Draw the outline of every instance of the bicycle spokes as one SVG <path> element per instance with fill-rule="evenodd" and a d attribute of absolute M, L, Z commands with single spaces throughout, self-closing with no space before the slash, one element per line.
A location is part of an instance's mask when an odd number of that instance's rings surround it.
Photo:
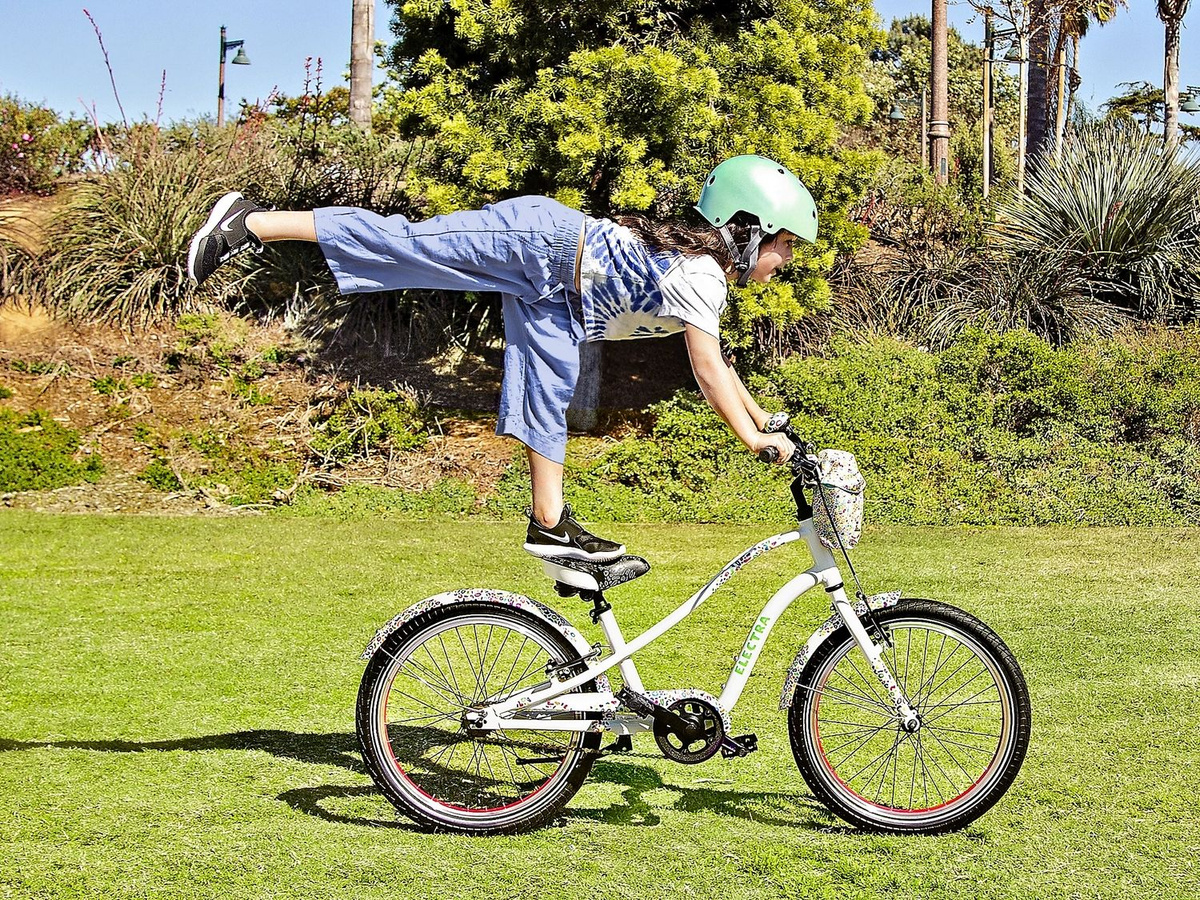
<path fill-rule="evenodd" d="M 824 669 L 819 682 L 809 688 L 817 693 L 813 706 L 817 748 L 828 771 L 846 788 L 866 803 L 892 810 L 926 812 L 953 802 L 980 783 L 1000 750 L 1006 716 L 997 674 L 964 636 L 931 628 L 925 622 L 891 627 L 892 644 L 883 657 L 919 718 L 920 728 L 911 732 L 904 728 L 889 697 L 857 648 L 850 642 Z"/>
<path fill-rule="evenodd" d="M 502 624 L 470 622 L 433 633 L 395 659 L 386 702 L 386 733 L 389 750 L 404 778 L 422 795 L 459 810 L 492 810 L 520 801 L 551 780 L 578 740 L 570 732 L 504 730 L 501 734 L 467 731 L 462 714 L 541 682 L 545 677 L 545 667 L 553 659 L 538 641 Z"/>

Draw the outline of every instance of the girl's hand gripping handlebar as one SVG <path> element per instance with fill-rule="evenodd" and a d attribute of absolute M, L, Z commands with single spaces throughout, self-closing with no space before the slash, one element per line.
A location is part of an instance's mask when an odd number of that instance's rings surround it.
<path fill-rule="evenodd" d="M 787 413 L 781 412 L 772 415 L 764 425 L 762 431 L 766 434 L 781 435 L 794 451 L 782 456 L 777 442 L 773 442 L 759 449 L 757 455 L 759 460 L 765 463 L 785 463 L 790 461 L 793 471 L 797 474 L 804 476 L 806 482 L 812 482 L 819 478 L 820 472 L 818 460 L 812 452 L 812 447 L 806 442 L 791 428 Z"/>

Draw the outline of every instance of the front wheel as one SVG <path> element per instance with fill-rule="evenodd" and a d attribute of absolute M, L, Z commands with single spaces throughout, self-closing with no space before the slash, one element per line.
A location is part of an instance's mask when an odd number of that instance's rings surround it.
<path fill-rule="evenodd" d="M 906 732 L 887 694 L 844 625 L 823 642 L 803 670 L 789 714 L 789 737 L 800 772 L 814 794 L 840 817 L 861 828 L 883 831 L 932 834 L 959 829 L 985 813 L 1009 788 L 1021 767 L 1029 742 L 1031 713 L 1028 689 L 1016 659 L 996 633 L 961 609 L 932 601 L 909 600 L 874 615 L 892 641 L 883 658 L 920 719 L 919 730 Z"/>
<path fill-rule="evenodd" d="M 394 805 L 418 823 L 433 830 L 481 834 L 514 833 L 548 823 L 581 786 L 592 765 L 601 736 L 596 733 L 533 729 L 477 733 L 466 728 L 463 714 L 544 682 L 548 663 L 561 664 L 578 655 L 568 640 L 539 618 L 525 611 L 482 603 L 463 603 L 437 608 L 421 614 L 388 637 L 366 666 L 358 696 L 356 725 L 364 762 L 375 783 Z M 562 711 L 553 717 L 580 719 L 583 713 Z M 582 689 L 595 690 L 594 681 Z"/>

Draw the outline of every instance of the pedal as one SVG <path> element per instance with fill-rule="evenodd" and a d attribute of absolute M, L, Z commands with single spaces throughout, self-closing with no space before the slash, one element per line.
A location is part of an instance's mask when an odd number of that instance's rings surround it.
<path fill-rule="evenodd" d="M 751 733 L 741 736 L 726 736 L 723 740 L 721 746 L 722 756 L 726 759 L 745 756 L 757 750 L 757 736 Z"/>

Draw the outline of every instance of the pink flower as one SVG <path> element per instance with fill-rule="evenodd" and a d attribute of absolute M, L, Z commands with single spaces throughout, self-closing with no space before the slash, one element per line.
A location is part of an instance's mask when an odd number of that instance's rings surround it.
<path fill-rule="evenodd" d="M 18 148 L 18 144 L 16 143 L 14 143 L 11 145 L 13 150 L 17 150 Z"/>
<path fill-rule="evenodd" d="M 33 139 L 31 135 L 25 132 L 22 136 L 22 140 L 25 142 L 31 142 Z"/>

